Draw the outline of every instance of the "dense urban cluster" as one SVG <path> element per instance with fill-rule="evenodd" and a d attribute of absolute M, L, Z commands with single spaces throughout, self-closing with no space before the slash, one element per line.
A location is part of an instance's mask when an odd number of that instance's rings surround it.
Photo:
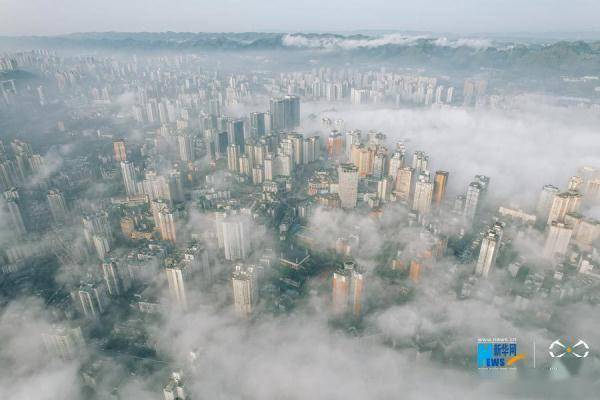
<path fill-rule="evenodd" d="M 0 285 L 3 306 L 19 296 L 34 296 L 43 303 L 52 327 L 38 333 L 49 357 L 65 361 L 82 360 L 78 373 L 85 394 L 102 398 L 118 398 L 122 380 L 130 374 L 159 376 L 153 389 L 167 399 L 203 398 L 186 387 L 186 378 L 203 365 L 202 349 L 190 348 L 187 359 L 174 359 L 148 327 L 165 325 L 170 314 L 184 318 L 198 308 L 217 307 L 219 313 L 234 315 L 239 324 L 255 324 L 263 318 L 283 318 L 306 309 L 326 315 L 330 327 L 343 335 L 374 338 L 391 347 L 404 347 L 367 321 L 389 306 L 410 303 L 419 291 L 432 291 L 442 275 L 457 302 L 497 295 L 515 309 L 514 319 L 530 318 L 533 325 L 551 323 L 554 305 L 568 303 L 597 304 L 600 300 L 600 222 L 587 212 L 600 203 L 600 165 L 572 166 L 572 179 L 540 187 L 537 201 L 519 205 L 503 202 L 494 182 L 497 177 L 467 170 L 473 181 L 451 196 L 448 187 L 458 166 L 430 157 L 430 150 L 376 129 L 361 131 L 331 112 L 336 106 L 472 108 L 500 104 L 504 98 L 483 78 L 430 77 L 404 70 L 318 67 L 296 72 L 272 72 L 256 68 L 241 72 L 202 55 L 86 56 L 34 51 L 3 55 L 0 107 L 7 120 L 18 125 L 1 132 L 0 157 L 1 214 Z M 447 351 L 434 361 L 468 366 L 474 356 Z M 420 355 L 437 351 L 445 339 L 420 340 L 412 344 Z M 128 373 L 116 377 L 109 372 L 115 362 Z M 17 311 L 2 320 L 17 322 L 24 317 Z M 28 70 L 38 78 L 8 75 Z M 51 128 L 24 136 L 42 123 Z M 323 298 L 322 309 L 310 300 Z"/>

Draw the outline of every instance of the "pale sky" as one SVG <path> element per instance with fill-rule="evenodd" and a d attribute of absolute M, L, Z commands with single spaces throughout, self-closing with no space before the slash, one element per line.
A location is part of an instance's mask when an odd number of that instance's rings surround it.
<path fill-rule="evenodd" d="M 302 31 L 344 31 L 365 29 L 408 30 L 467 33 L 560 32 L 600 31 L 600 0 L 364 0 L 191 0 L 0 0 L 0 35 L 37 35 L 97 31 L 179 31 L 202 32 L 279 31 L 291 32 Z"/>

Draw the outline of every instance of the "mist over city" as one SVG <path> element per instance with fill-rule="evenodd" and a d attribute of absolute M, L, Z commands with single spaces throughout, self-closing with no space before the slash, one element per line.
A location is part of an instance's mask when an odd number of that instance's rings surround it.
<path fill-rule="evenodd" d="M 451 7 L 444 1 L 426 0 L 420 5 L 332 1 L 324 2 L 173 2 L 53 2 L 0 0 L 0 311 L 0 398 L 17 400 L 388 399 L 598 399 L 600 384 L 600 31 L 596 28 L 600 6 L 590 1 L 559 2 L 465 1 Z"/>

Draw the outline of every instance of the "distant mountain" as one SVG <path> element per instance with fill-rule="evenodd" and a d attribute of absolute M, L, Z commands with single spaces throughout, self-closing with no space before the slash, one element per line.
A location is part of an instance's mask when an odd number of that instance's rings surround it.
<path fill-rule="evenodd" d="M 600 68 L 600 42 L 569 41 L 551 42 L 545 44 L 533 43 L 501 42 L 484 38 L 451 38 L 422 35 L 391 34 L 379 35 L 356 34 L 350 35 L 333 34 L 275 33 L 188 33 L 182 32 L 140 33 L 105 32 L 101 33 L 81 33 L 57 36 L 0 37 L 0 50 L 7 48 L 93 49 L 113 51 L 195 51 L 285 51 L 289 54 L 311 52 L 324 59 L 333 58 L 346 62 L 358 61 L 387 62 L 400 61 L 407 65 L 450 66 L 458 68 L 488 68 L 528 72 L 537 71 L 559 73 L 599 74 Z"/>

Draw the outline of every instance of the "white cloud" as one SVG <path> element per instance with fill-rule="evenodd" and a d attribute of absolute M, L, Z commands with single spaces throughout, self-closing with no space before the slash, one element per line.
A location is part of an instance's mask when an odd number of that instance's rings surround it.
<path fill-rule="evenodd" d="M 282 37 L 282 45 L 291 47 L 318 49 L 342 49 L 349 50 L 361 48 L 374 48 L 388 45 L 411 46 L 418 44 L 420 42 L 427 42 L 440 47 L 469 47 L 475 49 L 484 49 L 492 46 L 491 41 L 486 39 L 472 38 L 449 39 L 445 37 L 433 38 L 426 36 L 409 36 L 398 34 L 389 34 L 376 37 L 372 37 L 361 39 L 355 39 L 347 37 L 335 36 L 310 36 L 302 34 L 287 34 Z"/>
<path fill-rule="evenodd" d="M 556 106 L 547 98 L 540 96 L 522 96 L 506 109 L 469 109 L 461 108 L 377 109 L 361 107 L 340 106 L 323 114 L 333 119 L 342 118 L 347 129 L 360 129 L 365 133 L 372 129 L 381 131 L 386 134 L 390 145 L 401 140 L 405 140 L 410 158 L 414 150 L 422 150 L 429 154 L 431 170 L 442 169 L 450 172 L 449 186 L 451 194 L 462 194 L 475 174 L 484 174 L 491 177 L 490 195 L 527 205 L 532 205 L 544 184 L 554 184 L 564 189 L 570 176 L 576 174 L 578 168 L 585 165 L 600 167 L 600 156 L 597 151 L 600 117 L 597 111 Z M 304 104 L 304 109 L 307 113 L 320 110 L 320 104 Z"/>

